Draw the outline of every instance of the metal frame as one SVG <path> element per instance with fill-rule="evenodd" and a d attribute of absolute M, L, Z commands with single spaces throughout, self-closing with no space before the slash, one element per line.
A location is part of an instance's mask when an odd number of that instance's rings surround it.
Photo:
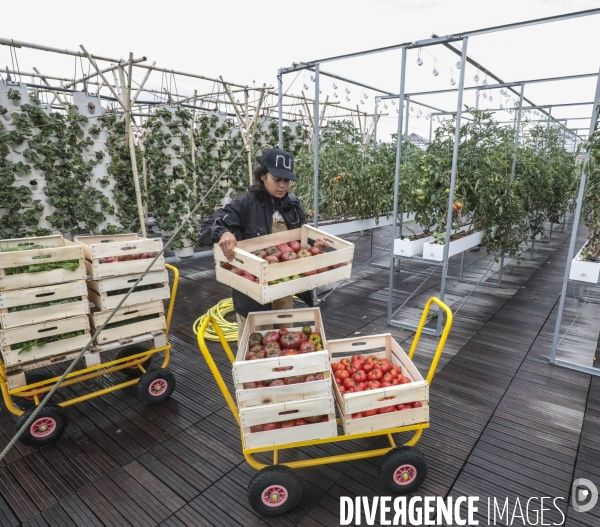
<path fill-rule="evenodd" d="M 517 152 L 521 125 L 521 116 L 524 109 L 540 109 L 547 117 L 548 127 L 551 120 L 560 126 L 560 121 L 551 115 L 551 107 L 586 105 L 591 103 L 579 103 L 540 105 L 534 105 L 532 101 L 524 98 L 524 88 L 526 84 L 586 78 L 593 74 L 585 74 L 512 82 L 505 82 L 468 56 L 466 52 L 469 37 L 587 16 L 600 14 L 600 8 L 566 14 L 531 20 L 445 36 L 435 35 L 431 38 L 379 48 L 294 64 L 289 67 L 279 69 L 279 75 L 310 69 L 317 72 L 321 64 L 395 50 L 402 50 L 399 94 L 394 94 L 369 87 L 383 94 L 376 96 L 376 108 L 378 100 L 391 99 L 399 99 L 397 132 L 398 134 L 394 190 L 393 237 L 401 236 L 403 216 L 400 212 L 400 232 L 397 234 L 398 222 L 398 200 L 399 180 L 402 146 L 402 123 L 406 126 L 404 135 L 408 134 L 409 106 L 412 96 L 454 92 L 458 93 L 457 111 L 448 113 L 456 114 L 455 137 L 448 208 L 448 216 L 440 293 L 440 299 L 444 301 L 448 267 L 449 240 L 451 232 L 452 206 L 454 195 L 463 94 L 465 89 L 470 90 L 475 89 L 478 96 L 482 87 L 465 87 L 465 67 L 461 68 L 458 88 L 405 94 L 407 50 L 442 44 L 461 56 L 461 64 L 470 63 L 497 81 L 497 84 L 485 86 L 485 90 L 505 87 L 517 94 L 515 87 L 520 87 L 518 108 L 515 117 L 515 152 Z M 409 324 L 393 318 L 394 278 L 397 258 L 392 251 L 389 268 L 390 272 L 387 317 L 387 324 L 408 328 Z M 437 329 L 425 328 L 424 331 L 434 335 L 441 335 L 441 317 L 438 317 Z M 318 178 L 318 150 L 315 148 L 315 174 Z M 450 44 L 454 42 L 462 42 L 462 52 Z M 514 158 L 511 169 L 511 177 L 515 174 L 516 160 Z M 316 202 L 318 191 L 315 177 L 315 214 L 317 209 Z M 360 85 L 356 82 L 336 75 L 341 80 Z M 565 119 L 563 138 L 569 131 Z M 404 100 L 406 100 L 406 117 L 404 117 Z M 524 101 L 532 106 L 526 107 L 522 106 Z M 574 136 L 573 149 L 578 136 Z M 437 108 L 429 107 L 435 110 L 445 112 Z M 477 108 L 479 98 L 475 100 Z M 500 255 L 503 264 L 504 255 Z M 542 110 L 548 107 L 550 111 Z M 376 111 L 373 119 L 377 118 Z M 591 123 L 595 123 L 594 116 Z M 315 220 L 315 227 L 319 226 Z M 574 226 L 578 223 L 577 217 Z"/>

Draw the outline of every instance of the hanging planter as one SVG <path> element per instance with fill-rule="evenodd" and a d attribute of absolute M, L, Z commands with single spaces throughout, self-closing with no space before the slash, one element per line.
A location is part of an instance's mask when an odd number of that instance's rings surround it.
<path fill-rule="evenodd" d="M 588 240 L 572 261 L 569 278 L 571 280 L 596 284 L 600 281 L 600 262 L 596 262 L 587 260 L 589 251 L 590 242 Z"/>
<path fill-rule="evenodd" d="M 448 258 L 468 250 L 482 243 L 483 239 L 483 232 L 481 231 L 474 232 L 470 231 L 463 231 L 452 236 L 449 247 Z M 425 242 L 423 248 L 423 258 L 427 260 L 443 261 L 444 248 L 444 244 L 440 244 L 435 240 L 433 241 Z"/>

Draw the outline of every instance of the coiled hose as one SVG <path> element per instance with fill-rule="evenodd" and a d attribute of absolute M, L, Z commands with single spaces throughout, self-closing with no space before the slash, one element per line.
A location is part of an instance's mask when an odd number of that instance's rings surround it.
<path fill-rule="evenodd" d="M 196 336 L 198 331 L 198 329 L 203 323 L 206 317 L 211 316 L 217 321 L 227 341 L 237 341 L 238 337 L 238 326 L 236 322 L 233 323 L 229 322 L 225 319 L 225 315 L 234 311 L 232 298 L 227 298 L 222 300 L 217 304 L 208 310 L 208 312 L 197 319 L 193 325 L 193 331 Z M 212 325 L 213 324 L 208 324 L 205 334 L 205 340 L 218 341 L 219 339 Z"/>

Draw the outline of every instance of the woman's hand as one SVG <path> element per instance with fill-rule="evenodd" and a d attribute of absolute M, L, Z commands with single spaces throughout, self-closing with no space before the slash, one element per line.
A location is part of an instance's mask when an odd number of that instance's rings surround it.
<path fill-rule="evenodd" d="M 237 241 L 234 235 L 231 232 L 227 231 L 222 234 L 222 235 L 219 241 L 219 246 L 223 252 L 228 261 L 232 261 L 234 258 L 234 250 L 237 244 Z"/>
<path fill-rule="evenodd" d="M 314 246 L 321 249 L 326 249 L 330 247 L 329 243 L 325 240 L 320 238 L 314 240 Z"/>

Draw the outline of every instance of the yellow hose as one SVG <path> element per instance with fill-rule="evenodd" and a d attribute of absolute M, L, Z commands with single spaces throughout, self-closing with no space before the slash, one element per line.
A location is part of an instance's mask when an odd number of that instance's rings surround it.
<path fill-rule="evenodd" d="M 224 334 L 227 341 L 237 341 L 238 337 L 238 327 L 236 322 L 233 323 L 229 322 L 225 319 L 225 315 L 234 311 L 232 298 L 227 298 L 222 300 L 214 306 L 205 314 L 198 318 L 193 325 L 193 331 L 196 336 L 198 332 L 198 329 L 202 324 L 206 317 L 211 316 L 216 320 Z M 211 323 L 207 327 L 205 334 L 205 340 L 218 341 L 219 339 Z"/>

